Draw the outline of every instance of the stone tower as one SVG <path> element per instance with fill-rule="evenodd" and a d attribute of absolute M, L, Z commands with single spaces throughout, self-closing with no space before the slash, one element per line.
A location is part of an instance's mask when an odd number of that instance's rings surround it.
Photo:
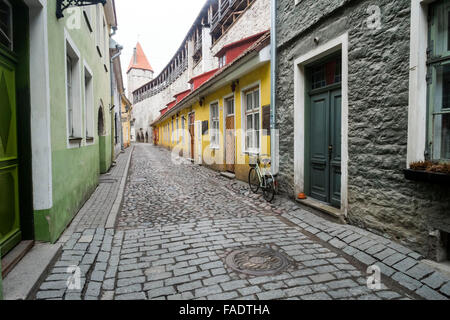
<path fill-rule="evenodd" d="M 133 102 L 133 91 L 152 80 L 154 72 L 139 42 L 136 45 L 136 46 L 127 71 L 128 89 L 127 95 L 129 100 Z"/>

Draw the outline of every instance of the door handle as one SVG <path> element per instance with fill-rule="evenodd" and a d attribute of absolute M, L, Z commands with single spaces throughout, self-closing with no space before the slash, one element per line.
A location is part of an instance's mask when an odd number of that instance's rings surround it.
<path fill-rule="evenodd" d="M 333 146 L 331 145 L 329 145 L 328 150 L 329 159 L 331 160 L 332 158 Z"/>

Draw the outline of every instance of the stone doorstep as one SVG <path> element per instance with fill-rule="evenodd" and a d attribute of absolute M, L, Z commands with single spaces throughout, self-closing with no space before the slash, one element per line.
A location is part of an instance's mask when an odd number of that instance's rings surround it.
<path fill-rule="evenodd" d="M 36 242 L 34 246 L 11 271 L 3 281 L 3 296 L 4 300 L 25 300 L 29 299 L 34 295 L 38 288 L 38 287 L 47 275 L 49 270 L 57 260 L 62 250 L 62 246 L 59 244 L 52 244 Z"/>
<path fill-rule="evenodd" d="M 344 213 L 340 210 L 324 203 L 317 200 L 315 200 L 311 198 L 306 198 L 308 199 L 296 199 L 296 203 L 297 202 L 306 206 L 317 210 L 321 212 L 331 216 L 336 219 L 338 219 L 341 223 L 345 223 L 345 217 Z"/>
<path fill-rule="evenodd" d="M 22 241 L 2 259 L 1 258 L 2 269 L 2 273 L 0 276 L 6 277 L 9 273 L 21 260 L 26 254 L 30 251 L 34 244 L 34 241 L 30 240 L 25 240 L 27 241 Z"/>
<path fill-rule="evenodd" d="M 228 172 L 221 172 L 220 175 L 227 178 L 232 180 L 236 178 L 235 174 Z"/>

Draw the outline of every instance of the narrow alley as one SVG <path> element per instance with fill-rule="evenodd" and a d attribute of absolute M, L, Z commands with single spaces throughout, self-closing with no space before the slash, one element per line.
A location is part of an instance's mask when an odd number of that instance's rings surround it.
<path fill-rule="evenodd" d="M 66 239 L 61 256 L 36 294 L 37 299 L 96 300 L 127 299 L 203 299 L 216 300 L 239 299 L 416 299 L 426 295 L 430 298 L 446 298 L 420 282 L 432 273 L 416 261 L 420 256 L 409 250 L 362 230 L 328 221 L 303 210 L 290 200 L 278 197 L 274 204 L 267 204 L 260 195 L 250 195 L 247 184 L 222 177 L 216 172 L 184 160 L 180 163 L 172 161 L 170 151 L 146 144 L 139 144 L 134 147 L 122 205 L 115 229 L 93 228 L 80 226 Z M 380 290 L 370 290 L 367 285 L 366 259 L 376 261 L 368 255 L 378 254 L 382 262 L 382 282 Z M 82 285 L 71 287 L 66 284 L 71 272 L 79 268 Z M 406 264 L 410 270 L 409 275 L 421 274 L 414 279 L 402 273 Z M 337 248 L 339 243 L 348 244 L 343 252 Z M 326 230 L 313 229 L 309 223 Z"/>

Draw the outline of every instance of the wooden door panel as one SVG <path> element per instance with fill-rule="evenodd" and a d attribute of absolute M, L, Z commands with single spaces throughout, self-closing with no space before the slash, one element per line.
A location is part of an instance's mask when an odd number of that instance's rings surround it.
<path fill-rule="evenodd" d="M 328 171 L 329 173 L 328 152 L 328 133 L 329 115 L 328 113 L 329 97 L 327 93 L 325 94 L 321 94 L 311 97 L 310 148 L 310 192 L 313 197 L 324 202 L 328 200 L 327 192 L 329 184 Z"/>
<path fill-rule="evenodd" d="M 0 246 L 2 249 L 0 256 L 4 255 L 21 241 L 20 223 L 18 181 L 17 135 L 16 118 L 16 100 L 15 77 L 15 64 L 0 54 Z"/>
<path fill-rule="evenodd" d="M 341 119 L 342 121 L 341 109 L 342 101 L 341 90 L 337 90 L 330 93 L 330 104 L 331 118 L 330 116 L 331 123 L 330 138 L 333 149 L 331 157 L 330 180 L 330 201 L 332 205 L 336 207 L 340 207 L 341 203 L 341 150 L 342 140 Z"/>
<path fill-rule="evenodd" d="M 226 118 L 226 150 L 225 148 L 226 156 L 226 163 L 227 171 L 234 172 L 235 172 L 235 143 L 234 120 L 234 116 L 230 116 Z"/>

